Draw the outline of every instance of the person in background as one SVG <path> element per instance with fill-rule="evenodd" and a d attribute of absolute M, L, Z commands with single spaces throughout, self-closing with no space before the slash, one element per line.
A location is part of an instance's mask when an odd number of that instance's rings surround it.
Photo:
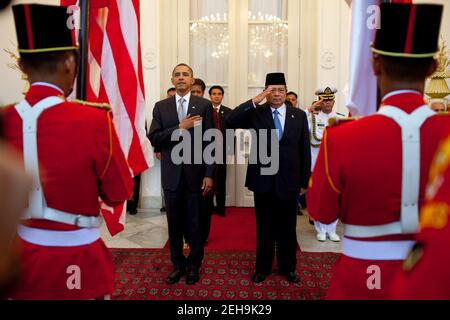
<path fill-rule="evenodd" d="M 196 78 L 193 85 L 191 89 L 191 92 L 193 96 L 204 97 L 204 96 L 206 89 L 206 85 L 204 81 L 202 79 Z"/>
<path fill-rule="evenodd" d="M 222 105 L 222 103 L 224 96 L 224 89 L 220 86 L 214 86 L 209 89 L 209 94 L 212 105 L 212 110 L 214 126 L 221 138 L 216 140 L 216 166 L 214 179 L 215 183 L 214 193 L 205 198 L 205 213 L 202 230 L 204 242 L 207 244 L 211 226 L 211 216 L 214 212 L 225 218 L 226 184 L 227 170 L 227 155 L 230 154 L 226 138 L 226 120 L 231 111 L 232 110 Z M 221 150 L 222 154 L 217 154 L 218 150 Z M 216 201 L 216 205 L 214 205 L 214 197 Z"/>
<path fill-rule="evenodd" d="M 298 96 L 295 92 L 291 91 L 289 92 L 288 92 L 286 97 L 286 101 L 290 103 L 293 107 L 298 108 Z"/>
<path fill-rule="evenodd" d="M 167 90 L 167 94 L 166 98 L 174 97 L 176 94 L 176 89 L 173 87 L 172 87 Z"/>
<path fill-rule="evenodd" d="M 432 110 L 438 113 L 444 113 L 448 111 L 448 100 L 444 99 L 432 99 L 429 103 Z"/>
<path fill-rule="evenodd" d="M 227 166 L 226 161 L 226 157 L 230 152 L 227 147 L 228 146 L 226 138 L 226 120 L 232 110 L 222 104 L 225 92 L 221 86 L 214 86 L 210 88 L 209 93 L 210 98 L 213 108 L 213 116 L 215 128 L 221 131 L 223 139 L 223 144 L 216 147 L 218 148 L 222 147 L 223 152 L 223 156 L 220 160 L 221 163 L 216 165 L 215 193 L 216 203 L 214 210 L 219 216 L 225 216 L 225 206 Z"/>
<path fill-rule="evenodd" d="M 66 27 L 70 16 L 65 7 L 33 4 L 23 4 L 13 6 L 20 58 L 19 65 L 31 85 L 23 101 L 16 105 L 7 106 L 4 112 L 4 131 L 5 141 L 23 156 L 23 166 L 32 177 L 34 185 L 28 199 L 28 207 L 18 228 L 18 242 L 23 272 L 20 280 L 9 297 L 18 300 L 27 299 L 52 300 L 109 299 L 114 289 L 114 266 L 111 254 L 100 236 L 100 211 L 99 198 L 110 207 L 120 206 L 132 196 L 133 180 L 113 124 L 111 111 L 108 106 L 78 101 L 73 103 L 67 101 L 66 97 L 71 93 L 77 71 L 78 53 L 73 30 Z"/>
<path fill-rule="evenodd" d="M 335 111 L 333 109 L 335 105 L 335 95 L 338 89 L 327 87 L 316 90 L 316 94 L 319 98 L 319 103 L 314 104 L 315 110 L 319 112 L 317 114 L 310 112 L 308 114 L 308 123 L 310 132 L 311 150 L 311 172 L 312 172 L 316 163 L 325 128 L 327 127 L 330 120 L 345 117 L 345 115 Z M 340 238 L 336 232 L 338 220 L 333 222 L 333 223 L 326 225 L 317 221 L 313 222 L 317 233 L 316 236 L 317 240 L 324 243 L 328 238 L 334 242 L 339 242 Z"/>

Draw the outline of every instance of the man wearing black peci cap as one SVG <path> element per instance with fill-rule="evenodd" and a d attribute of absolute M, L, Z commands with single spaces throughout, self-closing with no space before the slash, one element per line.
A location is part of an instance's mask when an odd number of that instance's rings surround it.
<path fill-rule="evenodd" d="M 257 240 L 256 271 L 252 279 L 254 283 L 259 283 L 265 280 L 272 272 L 272 265 L 276 248 L 278 270 L 280 274 L 285 276 L 288 281 L 298 284 L 300 280 L 296 270 L 296 255 L 297 245 L 296 228 L 299 194 L 305 192 L 310 174 L 310 165 L 311 159 L 307 118 L 305 112 L 286 103 L 287 88 L 284 73 L 272 73 L 267 75 L 266 82 L 266 88 L 261 94 L 236 108 L 228 117 L 227 124 L 229 128 L 238 129 L 254 129 L 256 133 L 256 141 L 252 141 L 252 147 L 250 159 L 257 159 L 248 165 L 246 185 L 254 194 L 257 230 Z M 275 172 L 264 172 L 269 166 L 262 158 L 261 146 L 264 142 L 264 136 L 267 136 L 266 149 L 273 159 L 277 158 L 279 166 Z M 266 98 L 268 103 L 259 105 Z"/>
<path fill-rule="evenodd" d="M 22 277 L 10 297 L 14 299 L 72 300 L 89 299 L 108 299 L 114 290 L 114 267 L 111 255 L 100 236 L 99 198 L 112 207 L 120 205 L 132 196 L 133 181 L 113 124 L 111 110 L 106 106 L 81 102 L 71 103 L 66 100 L 72 89 L 77 70 L 77 48 L 74 32 L 66 26 L 70 17 L 64 7 L 30 4 L 13 6 L 20 58 L 19 66 L 26 75 L 31 85 L 22 103 L 6 107 L 4 115 L 4 139 L 23 156 L 23 166 L 33 179 L 34 184 L 28 200 L 28 207 L 19 226 L 17 239 L 22 265 Z"/>
<path fill-rule="evenodd" d="M 425 103 L 423 96 L 426 78 L 434 73 L 438 64 L 433 57 L 438 50 L 439 31 L 443 8 L 441 5 L 381 4 L 381 29 L 377 30 L 376 39 L 373 45 L 373 70 L 378 79 L 378 85 L 383 98 L 378 114 L 366 117 L 356 121 L 337 120 L 335 125 L 326 129 L 308 193 L 308 209 L 313 218 L 322 223 L 328 224 L 339 218 L 344 225 L 343 255 L 336 266 L 327 295 L 328 299 L 386 299 L 392 287 L 393 281 L 409 251 L 414 245 L 419 226 L 419 208 L 423 206 L 431 162 L 440 140 L 446 136 L 450 126 L 450 117 L 435 114 Z"/>

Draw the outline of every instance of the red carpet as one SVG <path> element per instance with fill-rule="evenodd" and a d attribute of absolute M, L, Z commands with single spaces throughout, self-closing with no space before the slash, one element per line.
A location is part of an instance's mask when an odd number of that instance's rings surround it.
<path fill-rule="evenodd" d="M 112 249 L 116 270 L 116 289 L 113 295 L 113 299 L 120 300 L 316 300 L 323 299 L 331 277 L 331 270 L 340 254 L 330 253 L 298 253 L 298 271 L 302 281 L 298 284 L 291 284 L 282 277 L 276 274 L 271 275 L 265 282 L 256 285 L 251 280 L 251 276 L 254 270 L 255 257 L 254 253 L 246 252 L 207 252 L 202 266 L 200 282 L 193 286 L 187 286 L 183 278 L 178 285 L 169 286 L 165 284 L 165 278 L 172 269 L 168 251 L 163 249 Z"/>
<path fill-rule="evenodd" d="M 256 251 L 256 220 L 254 210 L 253 208 L 227 208 L 226 215 L 225 217 L 221 217 L 215 214 L 212 216 L 211 229 L 207 246 L 205 248 L 206 251 L 226 251 L 230 250 L 239 251 Z"/>
<path fill-rule="evenodd" d="M 215 214 L 212 215 L 210 235 L 208 243 L 205 249 L 206 252 L 213 251 L 247 251 L 256 252 L 256 220 L 254 208 L 227 208 L 226 215 L 225 217 L 221 217 Z M 168 242 L 166 242 L 165 247 L 167 250 L 169 247 Z"/>

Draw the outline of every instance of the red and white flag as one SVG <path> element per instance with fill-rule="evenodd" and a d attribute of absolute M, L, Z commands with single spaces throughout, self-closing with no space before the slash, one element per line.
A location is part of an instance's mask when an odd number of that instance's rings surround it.
<path fill-rule="evenodd" d="M 380 15 L 379 7 L 382 2 L 403 3 L 411 3 L 413 0 L 394 0 L 390 1 L 374 0 L 345 0 L 352 8 L 352 23 L 350 57 L 349 90 L 347 106 L 353 116 L 366 116 L 375 113 L 377 110 L 378 99 L 377 80 L 372 69 L 372 53 L 370 45 L 374 42 L 377 27 L 379 27 Z"/>
<path fill-rule="evenodd" d="M 154 162 L 152 146 L 146 136 L 145 123 L 145 98 L 140 39 L 140 0 L 90 0 L 89 62 L 87 86 L 87 100 L 95 102 L 108 102 L 112 108 L 115 127 L 124 153 L 127 159 L 132 173 L 136 175 L 153 166 Z M 126 208 L 125 204 L 116 208 L 111 208 L 102 203 L 102 212 L 109 231 L 113 236 L 124 229 Z M 61 5 L 69 7 L 77 4 L 78 0 L 61 0 Z"/>

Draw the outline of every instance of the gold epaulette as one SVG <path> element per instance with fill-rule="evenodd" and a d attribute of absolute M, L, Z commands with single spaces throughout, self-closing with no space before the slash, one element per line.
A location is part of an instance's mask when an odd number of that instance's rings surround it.
<path fill-rule="evenodd" d="M 110 105 L 106 103 L 96 103 L 75 99 L 71 101 L 71 102 L 79 104 L 86 106 L 94 107 L 100 109 L 104 109 L 108 111 L 111 111 L 112 109 Z"/>
<path fill-rule="evenodd" d="M 448 111 L 441 111 L 443 112 L 438 112 L 439 115 L 450 115 L 450 112 Z"/>
<path fill-rule="evenodd" d="M 330 118 L 328 121 L 328 126 L 331 127 L 336 127 L 345 123 L 351 122 L 356 120 L 359 118 L 352 117 L 348 117 L 346 118 Z"/>

